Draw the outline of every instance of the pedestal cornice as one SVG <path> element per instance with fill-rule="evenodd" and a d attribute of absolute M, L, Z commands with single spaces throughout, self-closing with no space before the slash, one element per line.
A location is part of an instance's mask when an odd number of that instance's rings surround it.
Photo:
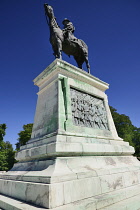
<path fill-rule="evenodd" d="M 56 59 L 41 73 L 33 80 L 34 84 L 40 87 L 44 82 L 54 75 L 59 73 L 64 75 L 65 76 L 71 77 L 71 78 L 80 80 L 81 81 L 86 82 L 99 89 L 100 90 L 104 91 L 108 89 L 109 88 L 109 84 L 103 81 L 98 78 L 93 76 L 85 71 L 78 68 L 70 64 L 65 61 L 58 59 Z"/>

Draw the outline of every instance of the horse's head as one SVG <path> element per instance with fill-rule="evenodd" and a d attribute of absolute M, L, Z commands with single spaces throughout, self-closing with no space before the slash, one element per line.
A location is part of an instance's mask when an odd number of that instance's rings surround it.
<path fill-rule="evenodd" d="M 45 11 L 45 12 L 49 18 L 52 18 L 54 16 L 53 9 L 51 6 L 45 3 L 44 5 Z"/>

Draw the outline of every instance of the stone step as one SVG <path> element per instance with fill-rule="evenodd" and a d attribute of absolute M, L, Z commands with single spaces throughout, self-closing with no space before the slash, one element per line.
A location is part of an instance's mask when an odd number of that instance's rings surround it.
<path fill-rule="evenodd" d="M 0 195 L 0 210 L 44 210 L 44 208 L 37 207 L 32 205 L 30 205 L 24 202 L 14 199 L 4 195 Z"/>
<path fill-rule="evenodd" d="M 140 210 L 140 193 L 139 195 L 132 197 L 121 202 L 119 202 L 110 206 L 99 209 L 102 210 Z"/>
<path fill-rule="evenodd" d="M 99 196 L 97 196 L 86 199 L 66 205 L 65 205 L 55 208 L 49 210 L 119 210 L 140 210 L 140 194 L 133 196 L 130 198 L 125 198 L 121 201 L 117 198 L 121 196 L 121 193 L 117 192 L 118 193 L 106 194 Z M 0 210 L 44 210 L 49 208 L 42 208 L 28 204 L 24 202 L 8 197 L 4 195 L 0 195 Z M 119 200 L 118 201 L 118 202 L 115 201 Z"/>

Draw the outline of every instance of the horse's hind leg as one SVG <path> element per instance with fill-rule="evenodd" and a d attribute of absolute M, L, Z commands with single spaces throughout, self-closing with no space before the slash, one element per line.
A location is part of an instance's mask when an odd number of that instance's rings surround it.
<path fill-rule="evenodd" d="M 76 61 L 78 66 L 78 68 L 83 69 L 82 66 L 83 63 Z"/>
<path fill-rule="evenodd" d="M 74 58 L 78 66 L 78 68 L 83 69 L 82 66 L 83 62 L 81 62 L 77 56 L 74 56 Z"/>
<path fill-rule="evenodd" d="M 90 67 L 88 57 L 89 56 L 85 55 L 85 60 L 88 72 L 89 74 L 90 72 Z"/>
<path fill-rule="evenodd" d="M 82 64 L 80 63 L 78 63 L 78 68 L 83 69 L 82 66 Z"/>

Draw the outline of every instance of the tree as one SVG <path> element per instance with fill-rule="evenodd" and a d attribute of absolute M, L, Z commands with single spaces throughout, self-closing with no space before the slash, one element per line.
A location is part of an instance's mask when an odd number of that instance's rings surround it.
<path fill-rule="evenodd" d="M 135 150 L 135 154 L 134 155 L 140 158 L 140 128 L 134 127 L 134 135 L 132 140 L 134 144 Z"/>
<path fill-rule="evenodd" d="M 134 136 L 134 126 L 133 126 L 131 121 L 129 117 L 123 114 L 120 114 L 116 112 L 118 111 L 114 108 L 110 106 L 111 113 L 115 124 L 115 126 L 119 136 L 120 137 L 124 139 L 124 141 L 128 141 L 130 144 L 130 145 L 134 146 L 134 144 L 132 140 Z"/>
<path fill-rule="evenodd" d="M 3 141 L 3 136 L 4 138 L 6 128 L 6 124 L 0 124 L 0 141 Z"/>
<path fill-rule="evenodd" d="M 33 124 L 31 123 L 29 124 L 23 125 L 23 130 L 18 133 L 19 136 L 18 141 L 16 144 L 16 149 L 19 150 L 20 148 L 20 146 L 25 145 L 27 141 L 28 142 L 30 140 L 32 131 Z"/>
<path fill-rule="evenodd" d="M 130 144 L 131 145 L 135 148 L 135 153 L 134 155 L 138 157 L 140 157 L 140 128 L 135 127 L 130 120 L 131 119 L 127 116 L 126 115 L 117 113 L 117 110 L 114 108 L 110 106 L 110 108 L 112 115 L 116 128 L 117 131 L 119 136 L 125 140 L 123 141 L 128 141 Z"/>
<path fill-rule="evenodd" d="M 3 140 L 4 136 L 6 133 L 6 124 L 0 124 L 0 171 L 7 171 L 11 169 L 13 165 L 16 161 L 14 157 L 15 155 L 15 151 L 14 151 L 12 146 L 9 141 L 5 142 Z"/>

